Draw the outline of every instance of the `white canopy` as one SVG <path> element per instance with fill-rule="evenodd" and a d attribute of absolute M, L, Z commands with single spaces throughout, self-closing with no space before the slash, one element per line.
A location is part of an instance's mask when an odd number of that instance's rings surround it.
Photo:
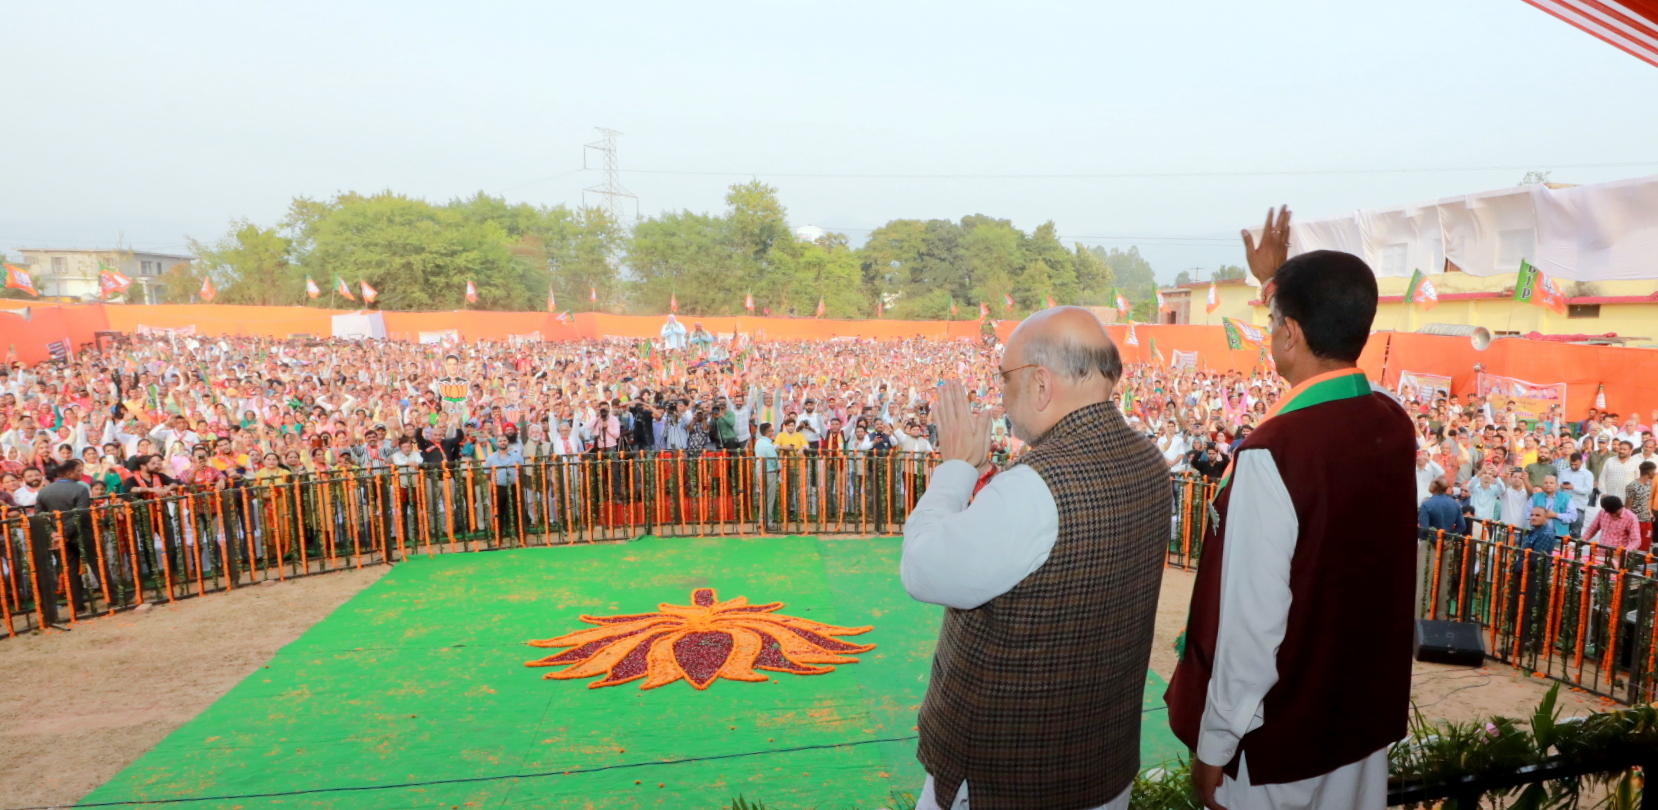
<path fill-rule="evenodd" d="M 1410 277 L 1415 269 L 1430 275 L 1444 272 L 1446 260 L 1475 277 L 1517 274 L 1522 258 L 1555 279 L 1585 282 L 1658 278 L 1658 264 L 1651 260 L 1658 252 L 1658 176 L 1603 183 L 1557 188 L 1536 184 L 1447 198 L 1421 204 L 1360 211 L 1342 216 L 1292 222 L 1291 256 L 1324 248 L 1352 253 L 1364 259 L 1378 276 Z"/>

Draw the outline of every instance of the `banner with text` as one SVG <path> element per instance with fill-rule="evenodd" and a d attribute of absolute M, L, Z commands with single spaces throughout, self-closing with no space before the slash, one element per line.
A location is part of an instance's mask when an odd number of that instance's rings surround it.
<path fill-rule="evenodd" d="M 1518 379 L 1480 372 L 1478 376 L 1478 393 L 1489 400 L 1494 412 L 1500 413 L 1506 410 L 1510 402 L 1514 403 L 1514 411 L 1520 419 L 1535 420 L 1547 416 L 1551 407 L 1558 406 L 1565 413 L 1567 388 L 1566 383 L 1538 384 Z"/>
<path fill-rule="evenodd" d="M 1451 377 L 1410 371 L 1400 370 L 1397 391 L 1401 399 L 1408 402 L 1412 401 L 1423 404 L 1430 404 L 1436 399 L 1443 397 L 1448 398 L 1451 392 Z"/>

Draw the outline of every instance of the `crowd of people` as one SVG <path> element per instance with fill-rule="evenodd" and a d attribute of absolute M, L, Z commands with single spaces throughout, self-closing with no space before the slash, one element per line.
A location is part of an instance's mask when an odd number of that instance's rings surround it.
<path fill-rule="evenodd" d="M 878 516 L 889 529 L 922 494 L 938 442 L 937 393 L 946 379 L 962 381 L 972 407 L 991 410 L 994 459 L 1005 467 L 1025 448 L 1000 413 L 996 341 L 931 340 L 790 342 L 711 334 L 699 325 L 659 341 L 616 339 L 553 343 L 428 344 L 159 335 L 137 336 L 101 352 L 88 348 L 67 362 L 0 367 L 0 508 L 10 515 L 35 513 L 51 483 L 80 482 L 89 506 L 395 472 L 406 486 L 417 475 L 466 466 L 480 471 L 480 503 L 455 518 L 469 525 L 488 525 L 492 512 L 514 512 L 519 469 L 542 462 L 721 455 L 754 459 L 738 476 L 768 528 L 793 511 L 851 510 L 873 482 L 897 494 Z M 1638 416 L 1591 412 L 1587 419 L 1567 424 L 1553 415 L 1531 422 L 1471 394 L 1466 400 L 1404 401 L 1418 426 L 1418 479 L 1422 526 L 1465 533 L 1470 519 L 1523 527 L 1538 504 L 1559 532 L 1624 548 L 1649 548 L 1656 445 Z M 1172 474 L 1218 483 L 1237 447 L 1288 390 L 1281 377 L 1264 367 L 1248 373 L 1130 363 L 1114 395 L 1131 427 L 1152 439 Z M 596 499 L 607 489 L 576 479 L 558 488 L 564 497 Z M 446 513 L 442 495 L 413 501 Z M 527 508 L 556 514 L 555 504 L 537 501 Z M 57 510 L 81 503 L 47 496 Z M 871 460 L 884 460 L 891 470 L 881 476 Z"/>
<path fill-rule="evenodd" d="M 1655 479 L 1658 475 L 1658 439 L 1653 438 L 1658 409 L 1645 422 L 1639 414 L 1617 414 L 1590 407 L 1584 420 L 1562 420 L 1558 407 L 1536 419 L 1521 419 L 1509 403 L 1500 409 L 1472 393 L 1461 402 L 1444 396 L 1417 410 L 1418 450 L 1416 465 L 1421 527 L 1465 535 L 1479 527 L 1509 527 L 1515 535 L 1526 536 L 1526 548 L 1547 556 L 1567 537 L 1598 545 L 1603 558 L 1611 552 L 1651 551 Z M 1541 512 L 1541 520 L 1534 524 L 1534 509 Z"/>

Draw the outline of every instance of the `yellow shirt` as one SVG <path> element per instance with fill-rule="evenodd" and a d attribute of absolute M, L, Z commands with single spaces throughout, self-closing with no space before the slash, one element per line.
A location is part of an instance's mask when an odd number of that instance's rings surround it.
<path fill-rule="evenodd" d="M 803 450 L 808 446 L 803 434 L 797 431 L 792 433 L 788 432 L 783 432 L 778 434 L 774 441 L 778 450 Z"/>

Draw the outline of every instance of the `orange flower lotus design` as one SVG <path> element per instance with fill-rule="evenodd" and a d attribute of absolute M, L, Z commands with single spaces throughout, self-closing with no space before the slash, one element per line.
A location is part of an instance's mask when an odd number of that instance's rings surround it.
<path fill-rule="evenodd" d="M 545 648 L 572 647 L 553 656 L 525 663 L 528 667 L 574 666 L 543 676 L 551 680 L 607 676 L 589 684 L 589 688 L 612 686 L 644 678 L 641 689 L 652 689 L 683 679 L 701 691 L 718 678 L 760 683 L 769 679 L 755 670 L 812 675 L 832 672 L 836 667 L 819 665 L 855 663 L 859 660 L 849 655 L 873 650 L 875 645 L 851 644 L 832 637 L 863 634 L 873 627 L 844 628 L 775 613 L 783 604 L 750 605 L 744 596 L 720 603 L 713 588 L 692 591 L 692 606 L 661 604 L 655 613 L 606 617 L 580 616 L 582 621 L 600 626 L 528 644 Z"/>

